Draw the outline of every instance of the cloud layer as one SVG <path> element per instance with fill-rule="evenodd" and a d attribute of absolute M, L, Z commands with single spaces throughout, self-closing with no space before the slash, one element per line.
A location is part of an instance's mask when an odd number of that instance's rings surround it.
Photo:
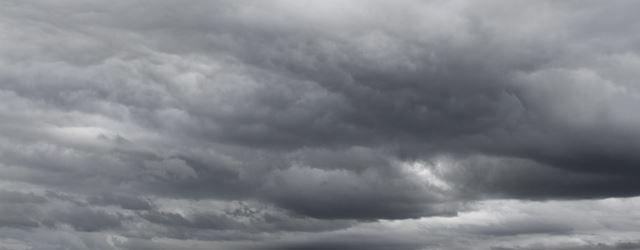
<path fill-rule="evenodd" d="M 561 1 L 333 1 L 175 1 L 171 0 L 99 1 L 5 1 L 0 5 L 0 249 L 479 249 L 640 249 L 636 214 L 640 157 L 640 117 L 635 110 L 640 106 L 640 41 L 635 2 Z"/>

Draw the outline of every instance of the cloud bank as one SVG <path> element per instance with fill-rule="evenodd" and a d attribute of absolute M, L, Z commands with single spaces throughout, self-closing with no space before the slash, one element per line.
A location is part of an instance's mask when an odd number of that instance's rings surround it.
<path fill-rule="evenodd" d="M 640 39 L 636 11 L 640 3 L 629 1 L 393 1 L 176 1 L 172 0 L 98 1 L 8 0 L 0 4 L 0 249 L 565 249 L 640 249 L 638 210 L 640 149 L 640 84 Z"/>

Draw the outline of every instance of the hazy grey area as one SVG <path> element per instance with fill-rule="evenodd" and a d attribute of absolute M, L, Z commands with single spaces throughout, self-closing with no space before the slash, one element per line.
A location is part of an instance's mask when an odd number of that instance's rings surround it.
<path fill-rule="evenodd" d="M 0 0 L 0 249 L 110 249 L 427 250 L 448 249 L 527 250 L 640 249 L 640 107 L 640 1 L 586 1 L 300 0 L 238 1 L 195 0 Z"/>

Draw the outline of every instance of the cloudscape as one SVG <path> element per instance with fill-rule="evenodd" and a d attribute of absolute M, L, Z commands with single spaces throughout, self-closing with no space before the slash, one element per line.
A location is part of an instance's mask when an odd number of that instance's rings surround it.
<path fill-rule="evenodd" d="M 579 250 L 640 249 L 640 1 L 410 0 L 270 0 L 266 1 L 178 0 L 0 0 L 0 249 L 15 250 L 109 249 L 334 250 Z"/>

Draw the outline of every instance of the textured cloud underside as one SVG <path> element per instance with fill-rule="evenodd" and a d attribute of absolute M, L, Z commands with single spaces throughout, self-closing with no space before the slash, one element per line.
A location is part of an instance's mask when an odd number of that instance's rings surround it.
<path fill-rule="evenodd" d="M 360 1 L 356 0 L 300 1 L 179 1 L 167 0 L 101 1 L 7 0 L 0 2 L 0 249 L 583 249 L 640 249 L 639 225 L 640 165 L 640 83 L 640 25 L 637 15 L 640 3 L 629 1 Z"/>

